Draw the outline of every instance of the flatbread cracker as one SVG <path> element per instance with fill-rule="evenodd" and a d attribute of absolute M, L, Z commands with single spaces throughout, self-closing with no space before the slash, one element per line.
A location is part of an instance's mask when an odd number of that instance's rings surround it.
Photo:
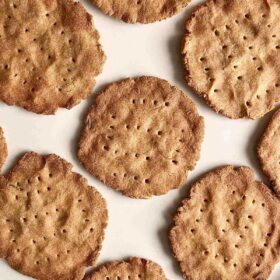
<path fill-rule="evenodd" d="M 2 167 L 6 160 L 8 153 L 6 141 L 4 137 L 4 133 L 1 127 L 0 128 L 0 171 Z"/>
<path fill-rule="evenodd" d="M 137 23 L 135 22 L 144 23 L 151 23 L 163 20 L 172 16 L 178 13 L 185 7 L 189 4 L 190 0 L 91 0 L 91 2 L 99 8 L 106 14 L 110 16 L 114 17 L 128 23 Z"/>
<path fill-rule="evenodd" d="M 275 191 L 280 195 L 280 110 L 278 110 L 273 116 L 269 124 L 262 137 L 257 150 L 259 158 L 263 172 L 267 175 L 270 180 Z"/>
<path fill-rule="evenodd" d="M 80 175 L 71 171 L 72 165 L 55 155 L 41 156 L 35 153 L 26 153 L 6 177 L 1 177 L 0 184 L 0 257 L 5 259 L 16 270 L 31 277 L 42 280 L 79 280 L 83 278 L 86 267 L 94 264 L 101 248 L 108 217 L 105 201 L 95 189 L 88 186 L 86 180 Z"/>
<path fill-rule="evenodd" d="M 153 77 L 140 77 L 133 79 L 127 79 L 110 85 L 97 96 L 95 104 L 90 110 L 86 119 L 83 133 L 79 145 L 78 157 L 86 169 L 93 175 L 106 184 L 128 196 L 135 198 L 147 198 L 153 195 L 161 195 L 182 185 L 186 178 L 186 173 L 194 168 L 200 154 L 200 149 L 204 134 L 204 119 L 200 117 L 194 104 L 184 93 L 164 80 Z"/>
<path fill-rule="evenodd" d="M 86 12 L 82 5 L 71 0 L 2 0 L 0 5 L 0 100 L 9 105 L 16 105 L 24 108 L 29 111 L 41 114 L 54 114 L 59 107 L 69 109 L 90 95 L 95 82 L 94 77 L 100 73 L 105 60 L 105 56 L 99 43 L 99 35 L 92 23 L 91 15 Z"/>
<path fill-rule="evenodd" d="M 167 280 L 162 269 L 159 265 L 149 260 L 137 258 L 135 257 L 129 259 L 126 261 L 116 261 L 108 263 L 100 267 L 98 270 L 87 277 L 86 280 L 110 280 L 121 279 L 140 280 L 138 279 L 145 280 Z"/>
<path fill-rule="evenodd" d="M 209 0 L 204 4 L 197 8 L 187 22 L 187 32 L 182 53 L 186 70 L 186 76 L 187 82 L 198 94 L 202 96 L 215 111 L 231 118 L 247 118 L 256 119 L 261 117 L 275 107 L 275 103 L 280 101 L 280 80 L 279 76 L 280 66 L 280 0 L 257 0 L 253 1 L 241 0 Z"/>
<path fill-rule="evenodd" d="M 264 280 L 268 278 L 275 264 L 279 261 L 280 253 L 280 217 L 279 200 L 274 196 L 266 185 L 256 181 L 253 171 L 247 167 L 234 168 L 233 166 L 225 166 L 207 174 L 193 185 L 189 197 L 182 204 L 175 217 L 175 225 L 172 229 L 170 235 L 171 244 L 176 258 L 179 262 L 183 273 L 187 279 L 196 280 L 206 279 L 225 280 L 246 280 L 253 279 Z"/>

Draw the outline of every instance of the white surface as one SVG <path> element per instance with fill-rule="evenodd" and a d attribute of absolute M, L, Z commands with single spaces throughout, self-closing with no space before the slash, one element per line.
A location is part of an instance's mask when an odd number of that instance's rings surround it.
<path fill-rule="evenodd" d="M 194 3 L 177 16 L 162 22 L 148 25 L 129 25 L 105 16 L 86 1 L 82 1 L 94 16 L 94 22 L 101 36 L 101 42 L 107 55 L 107 59 L 103 73 L 98 77 L 95 92 L 99 90 L 106 84 L 129 76 L 152 75 L 166 79 L 185 91 L 197 104 L 200 114 L 205 117 L 206 127 L 206 133 L 200 160 L 195 171 L 191 172 L 185 186 L 178 190 L 172 191 L 165 196 L 155 197 L 149 200 L 134 200 L 123 196 L 100 183 L 87 173 L 77 160 L 76 155 L 76 147 L 82 125 L 82 121 L 93 98 L 83 102 L 70 111 L 60 109 L 56 116 L 40 116 L 15 107 L 9 107 L 0 103 L 0 125 L 4 128 L 9 148 L 9 156 L 5 171 L 14 164 L 17 157 L 27 151 L 35 151 L 41 153 L 55 153 L 69 161 L 74 165 L 74 170 L 84 175 L 103 195 L 107 201 L 109 209 L 109 224 L 98 264 L 112 260 L 116 260 L 130 256 L 139 256 L 151 259 L 159 263 L 163 268 L 169 280 L 183 280 L 177 264 L 173 257 L 168 240 L 167 234 L 172 223 L 172 217 L 182 200 L 186 195 L 189 185 L 202 174 L 218 166 L 227 164 L 246 165 L 253 167 L 257 171 L 259 179 L 264 179 L 259 169 L 255 152 L 256 145 L 260 136 L 270 117 L 271 113 L 259 121 L 243 120 L 231 120 L 216 114 L 210 109 L 185 86 L 184 73 L 180 55 L 181 41 L 184 31 L 185 18 L 193 8 Z M 30 278 L 21 275 L 13 270 L 4 262 L 0 262 L 0 280 L 21 280 Z M 270 280 L 280 280 L 280 265 L 274 271 Z"/>

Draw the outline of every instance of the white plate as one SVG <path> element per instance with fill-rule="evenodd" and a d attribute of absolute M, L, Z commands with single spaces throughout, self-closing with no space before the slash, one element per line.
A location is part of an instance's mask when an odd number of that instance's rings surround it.
<path fill-rule="evenodd" d="M 185 91 L 197 104 L 200 114 L 205 117 L 206 125 L 206 133 L 200 160 L 195 170 L 191 172 L 185 186 L 178 190 L 171 191 L 167 195 L 146 200 L 135 200 L 125 197 L 105 186 L 89 175 L 78 162 L 76 156 L 76 147 L 85 114 L 92 99 L 83 102 L 69 111 L 62 109 L 54 116 L 40 116 L 15 107 L 10 107 L 0 103 L 0 125 L 4 128 L 9 148 L 9 157 L 5 167 L 5 171 L 14 164 L 18 156 L 27 151 L 35 151 L 41 153 L 55 153 L 69 161 L 74 165 L 74 170 L 82 174 L 101 192 L 108 202 L 109 212 L 109 224 L 98 264 L 112 260 L 117 260 L 130 256 L 139 256 L 151 259 L 159 263 L 163 268 L 169 280 L 183 280 L 177 264 L 172 255 L 167 235 L 172 222 L 172 217 L 182 199 L 186 196 L 189 185 L 202 174 L 218 166 L 228 164 L 252 166 L 257 172 L 258 178 L 265 180 L 259 169 L 255 151 L 258 140 L 270 117 L 271 113 L 259 121 L 243 120 L 231 120 L 217 114 L 207 107 L 204 102 L 187 88 L 184 79 L 184 72 L 180 53 L 182 37 L 184 33 L 186 17 L 199 1 L 195 1 L 180 14 L 170 19 L 157 23 L 146 25 L 129 25 L 104 15 L 87 1 L 82 1 L 94 17 L 94 22 L 101 36 L 101 41 L 107 56 L 104 70 L 97 80 L 96 92 L 109 83 L 129 76 L 152 75 L 163 78 Z M 0 280 L 17 280 L 30 279 L 12 270 L 5 262 L 0 261 Z M 269 280 L 280 280 L 280 264 L 274 271 Z"/>

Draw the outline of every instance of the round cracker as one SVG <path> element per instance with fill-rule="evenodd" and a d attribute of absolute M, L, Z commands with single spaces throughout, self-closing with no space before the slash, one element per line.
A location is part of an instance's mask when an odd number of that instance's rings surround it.
<path fill-rule="evenodd" d="M 29 111 L 42 114 L 54 114 L 59 107 L 70 109 L 90 94 L 95 83 L 94 77 L 101 72 L 105 57 L 99 42 L 99 35 L 92 24 L 91 17 L 80 4 L 71 0 L 35 0 L 31 1 L 23 0 L 5 0 L 0 2 L 0 99 L 9 105 L 16 105 L 24 108 Z"/>
<path fill-rule="evenodd" d="M 97 96 L 95 104 L 90 110 L 86 119 L 83 133 L 79 145 L 78 157 L 86 169 L 93 175 L 106 184 L 128 196 L 135 198 L 147 198 L 153 195 L 161 195 L 182 185 L 186 178 L 187 171 L 193 169 L 200 155 L 200 149 L 204 134 L 204 119 L 200 117 L 194 104 L 184 93 L 164 80 L 153 77 L 140 77 L 133 79 L 127 79 L 110 85 Z"/>
<path fill-rule="evenodd" d="M 280 229 L 279 202 L 266 185 L 256 181 L 253 171 L 247 167 L 234 168 L 233 166 L 225 166 L 207 174 L 193 185 L 189 197 L 182 204 L 175 217 L 175 225 L 171 231 L 170 238 L 175 257 L 179 262 L 184 276 L 191 280 L 212 279 L 221 279 L 225 280 L 240 279 L 268 279 L 275 264 L 279 261 L 280 253 Z"/>
<path fill-rule="evenodd" d="M 240 0 L 209 0 L 201 6 L 192 14 L 187 23 L 187 34 L 184 40 L 183 54 L 184 62 L 187 71 L 186 76 L 187 82 L 198 94 L 202 96 L 215 111 L 231 118 L 249 118 L 256 119 L 261 117 L 274 108 L 276 102 L 280 100 L 280 81 L 279 77 L 280 59 L 280 1 L 276 0 L 265 1 L 261 0 L 252 1 Z"/>
<path fill-rule="evenodd" d="M 6 141 L 4 137 L 4 133 L 1 127 L 0 128 L 0 171 L 2 167 L 5 162 L 8 155 L 8 151 Z"/>
<path fill-rule="evenodd" d="M 90 275 L 85 279 L 87 280 L 122 279 L 128 279 L 135 280 L 133 279 L 150 280 L 167 280 L 162 269 L 159 265 L 149 260 L 134 257 L 129 259 L 125 261 L 117 261 L 111 262 L 101 266 L 98 270 Z"/>
<path fill-rule="evenodd" d="M 106 14 L 110 16 L 114 17 L 128 23 L 137 23 L 135 22 L 144 23 L 150 23 L 163 20 L 172 16 L 178 13 L 185 7 L 189 4 L 190 0 L 116 0 L 91 0 L 91 2 L 99 8 Z"/>
<path fill-rule="evenodd" d="M 79 280 L 83 278 L 86 267 L 94 264 L 101 248 L 108 217 L 106 203 L 100 194 L 93 188 L 88 186 L 86 180 L 80 175 L 71 171 L 72 165 L 55 155 L 41 156 L 35 153 L 26 153 L 6 177 L 1 177 L 0 186 L 0 257 L 4 258 L 14 268 L 22 273 L 41 280 L 51 280 L 55 279 L 66 280 Z"/>
<path fill-rule="evenodd" d="M 270 180 L 275 191 L 280 195 L 280 110 L 278 110 L 273 116 L 269 124 L 262 137 L 257 150 L 259 158 L 263 172 L 267 175 Z"/>

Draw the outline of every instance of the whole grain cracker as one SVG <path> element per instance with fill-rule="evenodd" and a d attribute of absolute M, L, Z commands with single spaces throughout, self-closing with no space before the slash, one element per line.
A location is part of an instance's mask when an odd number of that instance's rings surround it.
<path fill-rule="evenodd" d="M 154 77 L 145 77 L 131 78 L 110 85 L 97 96 L 95 104 L 90 110 L 86 119 L 83 133 L 79 145 L 78 155 L 81 162 L 88 171 L 106 184 L 128 196 L 136 198 L 145 198 L 155 195 L 161 195 L 182 185 L 186 178 L 187 171 L 193 169 L 200 155 L 200 149 L 204 134 L 204 123 L 203 118 L 199 116 L 194 103 L 181 91 L 164 80 Z"/>
<path fill-rule="evenodd" d="M 275 264 L 279 261 L 280 251 L 280 216 L 279 202 L 266 185 L 256 181 L 253 171 L 247 167 L 236 168 L 232 166 L 225 166 L 207 174 L 193 185 L 189 196 L 179 209 L 174 219 L 175 224 L 170 233 L 170 238 L 175 256 L 179 262 L 184 276 L 191 280 L 211 279 L 220 280 L 246 280 L 253 279 L 264 280 L 268 278 Z"/>
<path fill-rule="evenodd" d="M 273 116 L 271 120 L 262 137 L 257 150 L 258 155 L 261 165 L 263 171 L 268 177 L 271 181 L 274 189 L 280 195 L 280 110 L 278 110 Z"/>
<path fill-rule="evenodd" d="M 1 168 L 5 162 L 8 154 L 7 146 L 6 141 L 4 137 L 4 133 L 1 127 L 0 128 L 0 171 L 1 169 Z"/>
<path fill-rule="evenodd" d="M 91 2 L 101 9 L 104 13 L 108 15 L 124 21 L 128 23 L 137 23 L 135 22 L 144 23 L 150 23 L 163 20 L 174 15 L 178 13 L 185 7 L 189 4 L 190 0 L 91 0 Z"/>
<path fill-rule="evenodd" d="M 258 0 L 254 1 L 240 0 L 209 0 L 204 4 L 197 8 L 187 22 L 187 31 L 182 52 L 186 69 L 186 76 L 187 82 L 198 94 L 202 96 L 215 111 L 231 118 L 249 118 L 256 119 L 261 117 L 274 108 L 276 102 L 280 100 L 280 81 L 279 77 L 280 65 L 280 0 Z"/>
<path fill-rule="evenodd" d="M 149 260 L 134 257 L 124 261 L 116 261 L 105 264 L 98 268 L 98 270 L 93 273 L 86 278 L 86 280 L 105 280 L 103 279 L 110 280 L 121 279 L 140 280 L 138 279 L 145 280 L 167 280 L 162 269 L 159 265 Z"/>
<path fill-rule="evenodd" d="M 76 280 L 84 278 L 85 267 L 94 264 L 101 248 L 107 221 L 107 211 L 105 201 L 95 189 L 88 186 L 86 180 L 80 175 L 71 171 L 72 165 L 55 155 L 41 156 L 35 153 L 26 153 L 19 161 L 6 177 L 1 177 L 0 184 L 0 257 L 6 259 L 11 266 L 22 273 L 41 280 Z"/>
<path fill-rule="evenodd" d="M 59 107 L 70 109 L 88 96 L 95 84 L 94 77 L 101 72 L 105 57 L 99 42 L 99 35 L 92 24 L 92 18 L 80 4 L 71 0 L 2 0 L 0 4 L 0 99 L 9 105 L 17 105 L 35 113 L 46 114 L 54 114 Z"/>

